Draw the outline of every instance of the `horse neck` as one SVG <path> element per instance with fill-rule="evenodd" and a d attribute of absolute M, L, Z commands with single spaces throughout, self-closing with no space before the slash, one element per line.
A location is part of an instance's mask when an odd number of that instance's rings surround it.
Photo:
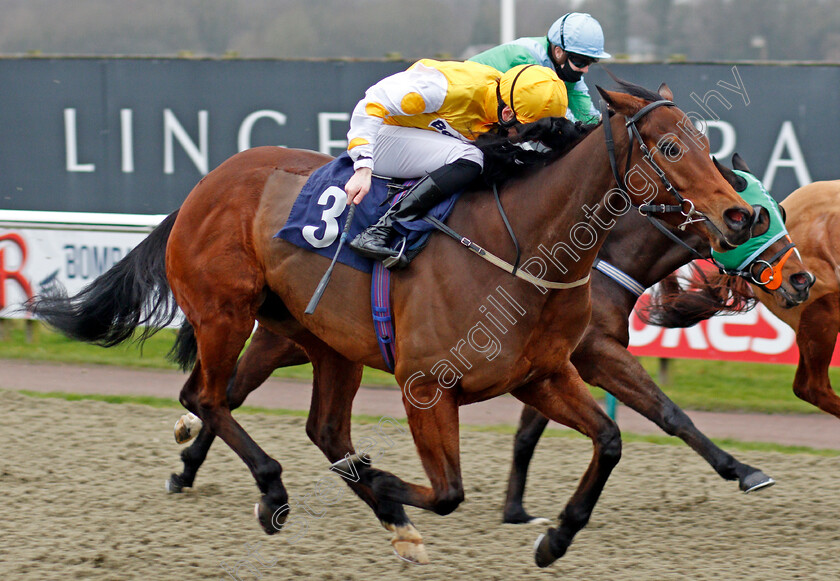
<path fill-rule="evenodd" d="M 606 148 L 603 127 L 599 127 L 563 157 L 540 171 L 517 182 L 507 189 L 504 201 L 517 234 L 521 234 L 521 247 L 532 256 L 547 256 L 547 250 L 556 250 L 552 255 L 558 258 L 558 252 L 562 253 L 563 260 L 559 260 L 567 270 L 564 274 L 564 280 L 576 279 L 587 275 L 610 230 L 603 226 L 615 218 L 606 208 L 604 202 L 605 195 L 616 186 Z M 620 119 L 613 126 L 614 135 L 621 130 L 623 138 L 616 135 L 616 158 L 624 159 L 629 144 Z M 593 231 L 597 234 L 593 244 L 581 244 L 575 233 L 582 234 Z M 529 254 L 523 253 L 523 260 Z"/>
<path fill-rule="evenodd" d="M 652 286 L 680 267 L 695 259 L 696 255 L 687 248 L 672 241 L 661 233 L 633 209 L 626 215 L 618 220 L 597 256 L 614 266 L 633 278 L 647 288 Z M 708 247 L 702 243 L 698 235 L 686 235 L 675 231 L 676 235 L 692 248 L 704 255 L 708 254 Z"/>

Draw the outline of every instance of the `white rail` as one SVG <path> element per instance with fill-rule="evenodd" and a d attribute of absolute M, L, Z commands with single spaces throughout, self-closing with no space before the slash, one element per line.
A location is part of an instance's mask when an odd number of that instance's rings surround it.
<path fill-rule="evenodd" d="M 40 211 L 19 210 L 0 210 L 0 228 L 17 228 L 63 230 L 107 231 L 114 232 L 151 232 L 167 215 L 121 214 L 72 212 Z"/>

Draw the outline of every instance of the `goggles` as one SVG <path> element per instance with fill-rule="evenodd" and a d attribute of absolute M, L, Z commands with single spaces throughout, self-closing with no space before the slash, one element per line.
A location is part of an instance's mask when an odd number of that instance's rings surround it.
<path fill-rule="evenodd" d="M 567 58 L 577 69 L 582 69 L 593 64 L 598 62 L 599 59 L 573 53 L 567 53 Z"/>

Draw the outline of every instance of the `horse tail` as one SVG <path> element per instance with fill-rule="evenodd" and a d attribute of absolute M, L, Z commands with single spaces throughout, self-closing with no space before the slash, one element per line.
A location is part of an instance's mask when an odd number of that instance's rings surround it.
<path fill-rule="evenodd" d="M 25 307 L 34 315 L 70 338 L 107 347 L 115 346 L 132 337 L 139 326 L 145 327 L 135 339 L 139 344 L 172 322 L 177 315 L 178 309 L 166 278 L 165 257 L 166 245 L 177 215 L 177 210 L 166 218 L 147 237 L 122 259 L 73 297 L 68 297 L 65 288 L 59 284 L 50 285 L 40 294 L 27 301 Z"/>
<path fill-rule="evenodd" d="M 733 314 L 749 311 L 757 305 L 757 299 L 751 286 L 741 277 L 722 274 L 717 272 L 706 273 L 692 264 L 692 275 L 684 277 L 674 272 L 659 283 L 659 289 L 654 293 L 648 306 L 639 309 L 637 314 L 643 322 L 668 328 L 692 326 L 717 314 Z"/>
<path fill-rule="evenodd" d="M 195 337 L 194 327 L 185 318 L 177 335 L 175 343 L 168 353 L 167 358 L 177 364 L 181 370 L 186 371 L 190 370 L 194 365 L 197 358 L 198 348 L 197 341 Z"/>

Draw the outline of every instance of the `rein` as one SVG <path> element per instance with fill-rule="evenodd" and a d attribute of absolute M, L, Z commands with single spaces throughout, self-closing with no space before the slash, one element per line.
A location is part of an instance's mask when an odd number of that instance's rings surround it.
<path fill-rule="evenodd" d="M 590 273 L 578 280 L 569 283 L 548 281 L 534 276 L 527 272 L 520 269 L 486 250 L 466 237 L 462 236 L 436 218 L 427 215 L 424 220 L 436 227 L 440 231 L 462 244 L 469 250 L 501 269 L 521 279 L 543 288 L 560 290 L 574 288 L 587 284 L 590 279 Z"/>
<path fill-rule="evenodd" d="M 683 197 L 673 186 L 663 171 L 655 161 L 650 150 L 644 142 L 636 126 L 637 122 L 653 109 L 662 106 L 672 107 L 676 104 L 668 99 L 649 103 L 626 121 L 629 142 L 624 174 L 629 173 L 634 140 L 638 141 L 640 149 L 646 162 L 657 175 L 665 188 L 677 200 L 678 204 L 641 204 L 637 209 L 658 230 L 673 242 L 689 250 L 696 258 L 710 262 L 715 265 L 722 274 L 741 277 L 752 283 L 774 290 L 781 285 L 781 269 L 795 246 L 788 236 L 789 244 L 768 260 L 755 259 L 744 270 L 728 269 L 713 258 L 704 256 L 677 236 L 653 214 L 680 213 L 686 219 L 676 227 L 682 232 L 690 224 L 707 220 L 706 216 L 696 210 L 692 201 Z M 624 180 L 618 172 L 614 141 L 606 103 L 602 98 L 600 106 L 605 134 L 606 146 L 611 167 L 619 191 L 630 199 Z M 757 276 L 753 274 L 752 267 L 761 264 L 766 265 Z M 781 258 L 774 269 L 773 262 Z M 709 221 L 709 226 L 715 226 Z"/>

